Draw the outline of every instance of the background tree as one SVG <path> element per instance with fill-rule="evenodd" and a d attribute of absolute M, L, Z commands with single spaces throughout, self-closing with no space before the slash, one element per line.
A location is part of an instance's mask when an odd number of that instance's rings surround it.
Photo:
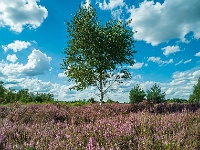
<path fill-rule="evenodd" d="M 165 94 L 166 96 L 165 92 L 163 92 L 161 91 L 161 87 L 159 87 L 156 83 L 149 89 L 151 90 L 147 90 L 147 100 L 154 103 L 160 103 L 164 101 L 165 101 Z"/>
<path fill-rule="evenodd" d="M 22 89 L 17 92 L 17 97 L 18 101 L 26 103 L 31 102 L 33 102 L 33 98 L 29 92 L 29 90 L 27 89 Z"/>
<path fill-rule="evenodd" d="M 146 95 L 144 90 L 141 88 L 140 87 L 137 83 L 134 87 L 135 88 L 132 88 L 129 94 L 130 103 L 132 104 L 142 102 L 144 99 Z"/>
<path fill-rule="evenodd" d="M 4 84 L 1 80 L 0 82 L 0 103 L 4 102 L 5 100 L 5 94 L 6 90 L 4 86 L 2 85 Z"/>
<path fill-rule="evenodd" d="M 87 6 L 80 7 L 78 11 L 74 15 L 71 21 L 66 23 L 69 36 L 68 45 L 64 52 L 66 55 L 65 59 L 63 59 L 62 69 L 64 69 L 69 81 L 73 81 L 77 84 L 72 88 L 78 90 L 83 90 L 90 86 L 96 86 L 100 92 L 100 99 L 102 103 L 105 94 L 108 90 L 112 84 L 117 83 L 115 82 L 121 83 L 122 79 L 126 79 L 131 77 L 129 70 L 121 68 L 123 64 L 134 65 L 134 55 L 137 51 L 133 50 L 134 45 L 133 32 L 127 25 L 130 21 L 124 24 L 122 21 L 110 20 L 104 25 L 100 24 L 95 9 L 91 5 L 86 7 Z"/>
<path fill-rule="evenodd" d="M 200 101 L 200 78 L 199 76 L 198 83 L 195 85 L 194 86 L 193 94 L 190 95 L 189 100 L 188 102 L 195 103 L 199 103 Z"/>
<path fill-rule="evenodd" d="M 55 101 L 54 96 L 53 94 L 47 93 L 37 93 L 36 97 L 35 95 L 34 97 L 34 101 L 37 102 L 42 102 L 40 103 L 45 102 L 51 102 Z"/>
<path fill-rule="evenodd" d="M 6 89 L 5 96 L 4 95 L 5 99 L 6 104 L 7 103 L 11 103 L 16 102 L 16 94 L 14 89 L 10 88 L 8 89 Z"/>

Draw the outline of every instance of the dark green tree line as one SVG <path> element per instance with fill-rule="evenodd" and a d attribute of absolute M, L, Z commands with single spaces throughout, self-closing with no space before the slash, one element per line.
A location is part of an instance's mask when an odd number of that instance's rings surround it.
<path fill-rule="evenodd" d="M 28 89 L 22 89 L 17 92 L 14 90 L 10 88 L 8 89 L 5 88 L 3 83 L 4 82 L 0 81 L 0 104 L 12 103 L 17 102 L 29 103 L 30 102 L 51 102 L 55 101 L 54 96 L 53 94 L 47 93 L 36 93 L 36 94 L 31 92 L 30 93 Z"/>

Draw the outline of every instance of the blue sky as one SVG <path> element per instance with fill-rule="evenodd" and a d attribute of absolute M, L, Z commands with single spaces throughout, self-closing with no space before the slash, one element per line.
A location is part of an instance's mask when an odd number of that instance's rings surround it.
<path fill-rule="evenodd" d="M 107 94 L 105 98 L 108 98 L 122 102 L 129 102 L 129 91 L 133 88 L 135 84 L 139 84 L 144 90 L 148 90 L 154 83 L 158 83 L 164 92 L 166 92 L 166 98 L 188 98 L 193 90 L 193 85 L 197 83 L 200 73 L 200 0 L 157 0 L 153 1 L 139 0 L 78 0 L 74 1 L 68 0 L 51 1 L 47 0 L 0 0 L 0 81 L 3 81 L 6 87 L 18 90 L 26 88 L 33 92 L 48 92 L 54 94 L 56 99 L 68 101 L 94 97 L 97 101 L 99 98 L 94 94 L 98 92 L 95 87 L 91 87 L 81 92 L 68 90 L 74 83 L 68 81 L 61 68 L 62 59 L 64 58 L 63 50 L 67 45 L 67 35 L 65 21 L 70 21 L 80 5 L 91 3 L 96 9 L 98 17 L 103 23 L 112 18 L 122 20 L 133 19 L 129 27 L 137 32 L 134 36 L 136 41 L 135 46 L 137 52 L 135 55 L 135 65 L 130 68 L 133 78 L 120 85 L 116 84 L 112 88 L 116 90 Z"/>

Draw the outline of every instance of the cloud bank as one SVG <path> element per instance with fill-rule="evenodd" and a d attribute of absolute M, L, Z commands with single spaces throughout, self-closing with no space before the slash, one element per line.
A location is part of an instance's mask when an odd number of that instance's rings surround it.
<path fill-rule="evenodd" d="M 38 5 L 39 0 L 1 0 L 0 9 L 0 27 L 9 27 L 10 29 L 11 30 L 18 33 L 21 33 L 26 26 L 30 28 L 36 29 L 36 28 L 40 27 L 44 20 L 45 19 L 46 19 L 48 15 L 48 11 L 47 10 L 44 6 Z"/>
<path fill-rule="evenodd" d="M 194 34 L 194 38 L 199 40 L 200 36 L 200 4 L 199 0 L 194 0 L 190 1 L 186 0 L 165 0 L 163 4 L 159 3 L 160 2 L 149 1 L 145 0 L 144 2 L 140 3 L 139 7 L 137 8 L 134 6 L 127 11 L 130 13 L 130 18 L 128 19 L 132 19 L 132 23 L 130 25 L 134 30 L 139 31 L 134 36 L 136 40 L 142 40 L 155 46 L 163 42 L 167 42 L 172 39 L 177 39 L 177 38 L 184 42 L 188 41 L 185 37 L 188 33 L 193 32 Z"/>
<path fill-rule="evenodd" d="M 23 75 L 28 76 L 34 76 L 43 74 L 47 71 L 49 71 L 50 67 L 50 62 L 52 59 L 45 54 L 43 53 L 39 50 L 34 49 L 30 55 L 28 56 L 28 60 L 27 64 L 23 65 L 24 64 L 19 64 L 19 63 L 15 61 L 17 61 L 17 57 L 14 53 L 14 55 L 8 55 L 6 59 L 13 63 L 9 63 L 3 60 L 0 63 L 0 74 L 1 74 L 10 78 L 15 78 Z"/>

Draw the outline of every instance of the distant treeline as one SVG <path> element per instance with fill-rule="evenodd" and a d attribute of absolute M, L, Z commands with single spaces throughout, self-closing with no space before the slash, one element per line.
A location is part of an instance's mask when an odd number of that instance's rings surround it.
<path fill-rule="evenodd" d="M 41 103 L 44 102 L 51 102 L 55 101 L 54 96 L 53 94 L 47 93 L 37 93 L 29 92 L 29 90 L 27 89 L 22 89 L 16 92 L 15 90 L 11 89 L 6 89 L 4 86 L 2 81 L 0 81 L 0 104 L 4 104 L 11 103 L 20 102 L 24 103 L 37 102 Z"/>

